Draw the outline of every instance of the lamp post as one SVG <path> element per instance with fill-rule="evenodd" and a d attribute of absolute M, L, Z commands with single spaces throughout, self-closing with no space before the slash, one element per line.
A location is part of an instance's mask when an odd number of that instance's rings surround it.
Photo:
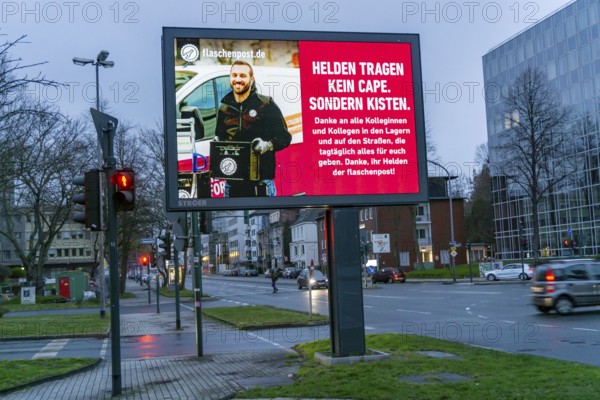
<path fill-rule="evenodd" d="M 99 67 L 110 68 L 114 67 L 114 62 L 106 60 L 109 54 L 109 52 L 105 50 L 101 50 L 98 54 L 95 60 L 86 58 L 76 57 L 72 59 L 73 63 L 80 66 L 84 66 L 88 64 L 95 66 L 96 74 L 96 109 L 100 112 L 100 93 L 99 86 Z"/>
<path fill-rule="evenodd" d="M 448 177 L 448 191 L 450 214 L 450 245 L 455 246 L 454 234 L 453 213 L 453 203 L 451 183 L 451 176 L 449 172 L 445 167 L 440 164 L 436 162 L 431 160 L 426 160 L 429 162 L 439 167 L 445 171 Z M 456 282 L 455 259 L 451 255 L 452 273 L 453 277 L 453 281 Z"/>
<path fill-rule="evenodd" d="M 115 65 L 113 61 L 106 61 L 109 54 L 109 52 L 105 50 L 101 50 L 97 55 L 96 60 L 78 57 L 74 57 L 72 61 L 75 65 L 84 66 L 88 64 L 93 64 L 96 68 L 96 109 L 100 112 L 99 80 L 99 66 L 103 66 L 105 68 L 111 68 Z M 105 279 L 104 252 L 104 236 L 98 231 L 97 236 L 98 245 L 100 249 L 99 269 L 100 281 L 100 294 L 101 298 L 100 303 L 100 317 L 104 319 L 106 306 Z M 102 154 L 101 143 L 98 143 L 99 151 L 99 159 L 101 166 L 103 163 L 103 159 Z"/>

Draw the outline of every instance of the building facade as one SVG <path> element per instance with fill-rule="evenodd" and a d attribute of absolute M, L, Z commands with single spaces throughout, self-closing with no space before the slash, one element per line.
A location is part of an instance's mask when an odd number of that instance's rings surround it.
<path fill-rule="evenodd" d="M 570 3 L 546 18 L 494 48 L 483 56 L 483 68 L 486 91 L 486 110 L 488 141 L 492 180 L 492 190 L 496 239 L 495 254 L 498 259 L 516 259 L 522 247 L 526 256 L 531 257 L 532 215 L 531 202 L 519 188 L 511 184 L 510 176 L 504 175 L 497 166 L 503 164 L 503 157 L 497 149 L 500 139 L 510 126 L 507 122 L 505 106 L 501 96 L 522 72 L 528 68 L 537 69 L 545 75 L 549 89 L 557 94 L 561 104 L 571 109 L 568 124 L 559 135 L 568 135 L 564 150 L 573 171 L 569 178 L 549 191 L 541 201 L 539 211 L 540 257 L 550 257 L 599 254 L 600 250 L 600 76 L 600 3 L 596 0 L 577 0 Z M 546 161 L 550 164 L 554 163 L 551 154 Z M 572 242 L 574 246 L 564 246 Z"/>

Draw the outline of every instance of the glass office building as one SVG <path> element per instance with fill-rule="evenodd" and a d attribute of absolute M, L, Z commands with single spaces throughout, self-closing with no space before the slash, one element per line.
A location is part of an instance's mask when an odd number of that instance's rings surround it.
<path fill-rule="evenodd" d="M 532 213 L 531 202 L 511 181 L 510 175 L 501 175 L 499 165 L 503 163 L 502 155 L 495 147 L 511 124 L 506 122 L 505 110 L 500 93 L 505 93 L 520 73 L 529 67 L 536 68 L 545 74 L 549 89 L 557 94 L 561 104 L 571 108 L 569 120 L 561 135 L 569 135 L 564 148 L 573 170 L 568 178 L 548 192 L 539 205 L 540 257 L 552 257 L 600 254 L 600 8 L 600 0 L 576 0 L 489 51 L 483 58 L 484 79 L 486 87 L 486 106 L 488 143 L 492 174 L 492 186 L 496 235 L 495 254 L 502 259 L 518 259 L 520 247 L 524 246 L 525 256 L 531 257 Z M 523 220 L 521 237 L 524 241 L 519 240 L 519 220 Z"/>

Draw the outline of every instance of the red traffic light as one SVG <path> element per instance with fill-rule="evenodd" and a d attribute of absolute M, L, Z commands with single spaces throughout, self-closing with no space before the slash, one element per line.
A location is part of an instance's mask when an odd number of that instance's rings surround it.
<path fill-rule="evenodd" d="M 116 204 L 117 211 L 130 211 L 134 210 L 135 204 L 135 173 L 132 169 L 126 168 L 115 171 L 111 177 L 111 181 L 115 186 L 115 192 L 113 198 Z"/>
<path fill-rule="evenodd" d="M 144 256 L 140 257 L 140 262 L 143 266 L 147 266 L 149 261 L 149 257 L 147 256 Z"/>
<path fill-rule="evenodd" d="M 120 170 L 113 173 L 111 181 L 117 186 L 117 190 L 124 190 L 131 189 L 134 185 L 135 181 L 134 171 L 130 170 Z"/>
<path fill-rule="evenodd" d="M 569 247 L 570 245 L 570 241 L 565 239 L 563 242 L 563 244 L 565 247 Z"/>

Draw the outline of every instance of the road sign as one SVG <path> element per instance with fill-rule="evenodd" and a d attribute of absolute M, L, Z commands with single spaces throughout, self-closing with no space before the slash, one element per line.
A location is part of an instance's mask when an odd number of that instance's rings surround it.
<path fill-rule="evenodd" d="M 187 239 L 184 235 L 183 229 L 179 223 L 174 223 L 172 229 L 174 237 L 173 246 L 174 244 L 175 249 L 179 252 L 184 250 L 185 240 Z"/>
<path fill-rule="evenodd" d="M 452 257 L 456 257 L 458 253 L 454 250 L 453 249 L 450 253 L 450 254 Z"/>
<path fill-rule="evenodd" d="M 145 239 L 140 239 L 140 244 L 156 244 L 156 239 L 154 238 L 143 238 Z"/>
<path fill-rule="evenodd" d="M 390 234 L 372 234 L 373 253 L 390 253 Z"/>

